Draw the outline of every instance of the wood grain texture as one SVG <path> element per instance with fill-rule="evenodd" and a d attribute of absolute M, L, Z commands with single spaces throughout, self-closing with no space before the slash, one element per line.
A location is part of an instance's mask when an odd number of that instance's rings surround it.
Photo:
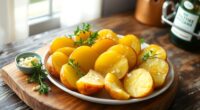
<path fill-rule="evenodd" d="M 168 52 L 168 56 L 172 62 L 179 76 L 179 89 L 177 94 L 169 110 L 196 110 L 200 109 L 200 53 L 193 53 L 185 51 L 173 45 L 170 41 L 169 31 L 170 29 L 169 27 L 161 28 L 152 27 L 144 25 L 140 23 L 134 19 L 134 13 L 126 13 L 124 14 L 116 15 L 109 17 L 105 18 L 101 18 L 97 20 L 91 22 L 95 30 L 104 28 L 108 28 L 113 29 L 116 33 L 123 34 L 135 34 L 142 38 L 145 38 L 146 43 L 151 43 L 158 44 L 165 48 Z M 3 51 L 0 51 L 0 68 L 14 61 L 15 55 L 21 52 L 29 51 L 33 51 L 47 44 L 54 38 L 59 35 L 68 34 L 72 33 L 72 31 L 77 27 L 75 26 L 71 27 L 65 27 L 50 31 L 33 36 L 30 37 L 25 40 L 17 42 L 14 42 L 3 47 L 1 47 Z M 27 105 L 23 103 L 7 85 L 3 82 L 0 77 L 0 106 L 1 110 L 12 110 L 17 109 L 24 110 L 31 109 Z"/>
<path fill-rule="evenodd" d="M 18 70 L 14 62 L 2 68 L 1 73 L 3 78 L 5 82 L 27 105 L 36 110 L 42 110 L 40 109 L 47 110 L 52 110 L 56 109 L 63 110 L 100 110 L 104 109 L 121 110 L 121 109 L 128 110 L 132 110 L 134 107 L 134 110 L 167 110 L 167 109 L 171 103 L 176 93 L 178 81 L 178 77 L 176 74 L 175 81 L 171 87 L 166 92 L 159 96 L 155 98 L 148 101 L 146 101 L 134 104 L 122 105 L 113 106 L 111 105 L 105 105 L 88 102 L 77 98 L 70 95 L 61 90 L 49 82 L 50 85 L 52 90 L 48 95 L 41 95 L 37 93 L 39 92 L 32 91 L 32 88 L 36 85 L 34 84 L 28 84 L 26 80 L 28 76 L 24 74 Z M 36 51 L 42 56 L 43 56 L 47 49 L 48 51 L 48 46 L 46 46 Z"/>

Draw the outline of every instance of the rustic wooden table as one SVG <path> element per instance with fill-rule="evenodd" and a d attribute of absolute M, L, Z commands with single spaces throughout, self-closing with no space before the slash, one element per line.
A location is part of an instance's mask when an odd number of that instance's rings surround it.
<path fill-rule="evenodd" d="M 176 47 L 170 42 L 169 37 L 169 28 L 160 28 L 152 27 L 141 24 L 134 19 L 132 14 L 121 14 L 105 18 L 103 18 L 90 22 L 93 26 L 93 28 L 97 30 L 103 28 L 109 28 L 113 30 L 119 34 L 134 34 L 142 38 L 145 38 L 146 43 L 152 43 L 159 44 L 167 50 L 169 59 L 171 60 L 177 73 L 179 76 L 179 90 L 174 101 L 171 106 L 170 110 L 200 110 L 200 53 L 194 53 L 188 52 Z M 26 51 L 33 51 L 49 43 L 54 38 L 59 35 L 70 34 L 75 28 L 75 26 L 68 28 L 62 28 L 37 35 L 30 37 L 25 40 L 13 43 L 6 45 L 0 53 L 0 68 L 9 63 L 13 61 L 16 54 Z M 3 82 L 0 77 L 0 110 L 11 110 L 15 109 L 19 110 L 30 109 L 24 102 L 20 100 L 10 88 Z"/>

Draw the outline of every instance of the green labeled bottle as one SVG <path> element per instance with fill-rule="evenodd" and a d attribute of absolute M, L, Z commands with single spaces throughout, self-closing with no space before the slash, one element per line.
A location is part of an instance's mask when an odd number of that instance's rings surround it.
<path fill-rule="evenodd" d="M 190 32 L 196 33 L 200 35 L 200 0 L 182 0 L 179 5 L 176 16 L 174 20 L 174 24 L 184 29 L 189 31 Z M 171 39 L 173 43 L 179 47 L 183 48 L 187 50 L 193 51 L 200 50 L 200 38 L 199 40 L 196 36 L 192 36 L 192 35 L 187 33 L 183 31 L 178 29 L 179 28 L 172 27 L 171 30 Z"/>

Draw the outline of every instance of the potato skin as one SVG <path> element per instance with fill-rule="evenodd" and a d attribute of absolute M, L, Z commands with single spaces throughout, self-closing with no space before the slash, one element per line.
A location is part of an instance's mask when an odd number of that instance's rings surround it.
<path fill-rule="evenodd" d="M 81 94 L 90 95 L 91 95 L 98 92 L 104 88 L 104 79 L 100 74 L 93 70 L 90 70 L 86 75 L 82 77 L 76 82 L 76 87 L 77 85 L 78 90 Z"/>
<path fill-rule="evenodd" d="M 125 45 L 129 46 L 130 47 L 135 50 L 135 51 L 138 56 L 141 50 L 141 45 L 140 41 L 136 36 L 132 34 L 129 34 L 125 36 L 120 39 L 119 38 L 119 43 Z"/>
<path fill-rule="evenodd" d="M 146 70 L 142 68 L 137 68 L 139 69 L 136 69 L 127 74 L 124 80 L 124 87 L 125 89 L 132 97 L 137 98 L 145 97 L 146 96 L 153 92 L 154 87 L 153 82 L 153 80 L 149 72 Z"/>
<path fill-rule="evenodd" d="M 57 50 L 58 51 L 64 53 L 65 55 L 69 57 L 71 53 L 76 49 L 72 47 L 64 47 Z"/>
<path fill-rule="evenodd" d="M 97 40 L 106 39 L 110 39 L 116 42 L 117 43 L 118 43 L 118 39 L 120 38 L 118 38 L 116 33 L 109 29 L 103 29 L 99 31 L 98 34 L 99 35 Z"/>
<path fill-rule="evenodd" d="M 51 54 L 55 52 L 57 50 L 63 47 L 74 47 L 74 41 L 70 38 L 65 37 L 67 36 L 60 36 L 62 37 L 58 37 L 54 39 L 51 43 L 50 48 L 50 52 Z"/>
<path fill-rule="evenodd" d="M 120 100 L 126 100 L 130 98 L 130 95 L 128 93 L 127 94 L 123 88 L 122 84 L 118 78 L 113 74 L 112 73 L 108 73 L 105 78 L 105 88 L 108 93 L 109 93 L 112 98 Z"/>
<path fill-rule="evenodd" d="M 107 49 L 116 44 L 116 42 L 110 39 L 101 39 L 103 40 L 99 40 L 94 44 L 93 44 L 91 48 L 93 48 L 98 54 L 99 55 L 106 51 Z"/>
<path fill-rule="evenodd" d="M 72 90 L 77 90 L 76 81 L 77 83 L 77 81 L 80 77 L 76 72 L 70 65 L 66 64 L 62 66 L 60 74 L 60 79 L 63 84 L 68 88 Z"/>
<path fill-rule="evenodd" d="M 135 51 L 133 49 L 128 46 L 120 44 L 116 44 L 118 45 L 115 45 L 109 48 L 108 51 L 114 51 L 120 54 L 125 56 L 127 58 L 129 66 L 129 70 L 133 69 L 133 68 L 136 64 L 137 59 L 137 55 Z"/>
<path fill-rule="evenodd" d="M 164 59 L 162 60 L 166 60 L 167 56 L 167 54 L 165 50 L 161 47 L 160 46 L 155 44 L 152 44 L 150 45 L 143 50 L 141 52 L 138 57 L 137 64 L 139 65 L 143 63 L 144 62 L 143 59 L 144 55 L 149 52 L 152 51 L 152 54 L 156 56 L 153 57 Z"/>
<path fill-rule="evenodd" d="M 154 59 L 149 59 L 141 64 L 141 65 L 138 67 L 143 68 L 150 72 L 150 73 L 152 77 L 154 82 L 154 86 L 155 88 L 159 88 L 163 86 L 165 82 L 167 75 L 169 71 L 169 67 L 168 63 L 164 60 L 159 58 L 152 58 Z"/>
<path fill-rule="evenodd" d="M 56 72 L 54 66 L 53 68 L 52 60 L 52 56 L 49 56 L 48 60 L 47 61 L 46 67 L 49 73 L 54 76 L 54 77 L 59 78 Z"/>
<path fill-rule="evenodd" d="M 125 76 L 128 71 L 128 61 L 126 57 L 114 51 L 107 51 L 103 53 L 97 58 L 97 59 L 95 63 L 95 71 L 99 72 L 100 73 L 104 76 L 106 76 L 107 73 L 112 73 L 116 75 L 119 79 L 121 79 Z"/>
<path fill-rule="evenodd" d="M 91 69 L 95 68 L 94 67 L 95 62 L 98 56 L 97 52 L 90 47 L 88 46 L 81 46 L 77 48 L 71 53 L 71 54 L 69 58 L 72 59 L 74 59 L 76 63 L 78 63 L 80 65 L 80 69 L 84 71 L 86 73 Z"/>
<path fill-rule="evenodd" d="M 68 62 L 68 58 L 64 53 L 60 52 L 55 52 L 48 58 L 47 63 L 47 68 L 51 74 L 57 78 L 61 77 L 60 76 L 60 72 L 61 68 L 64 64 Z"/>

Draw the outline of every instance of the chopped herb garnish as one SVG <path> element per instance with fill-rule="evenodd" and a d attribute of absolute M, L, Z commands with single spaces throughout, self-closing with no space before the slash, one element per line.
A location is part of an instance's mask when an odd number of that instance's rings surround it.
<path fill-rule="evenodd" d="M 140 41 L 142 45 L 145 41 L 144 38 L 141 38 Z"/>
<path fill-rule="evenodd" d="M 39 84 L 39 86 L 35 87 L 35 90 L 39 91 L 40 94 L 47 94 L 50 90 L 50 88 L 47 83 L 46 84 L 44 80 L 47 78 L 46 70 L 42 68 L 42 64 L 40 63 L 31 62 L 33 66 L 34 70 L 34 73 L 32 74 L 31 75 L 28 79 L 29 84 L 30 83 L 33 83 L 34 82 Z"/>
<path fill-rule="evenodd" d="M 90 31 L 91 26 L 89 26 L 91 25 L 87 23 L 83 23 L 82 26 L 78 26 L 76 30 L 74 31 L 74 35 L 78 36 L 82 31 L 84 33 Z"/>
<path fill-rule="evenodd" d="M 145 61 L 150 58 L 156 58 L 156 55 L 158 54 L 153 54 L 153 51 L 151 50 L 147 52 L 146 52 L 143 57 L 142 60 Z"/>
<path fill-rule="evenodd" d="M 74 44 L 75 46 L 79 46 L 84 45 L 84 41 L 81 37 L 80 40 L 75 41 Z"/>
<path fill-rule="evenodd" d="M 95 39 L 96 40 L 98 36 L 98 32 L 97 31 L 93 33 L 84 41 L 84 40 L 80 38 L 80 40 L 74 42 L 74 45 L 77 46 L 86 45 L 90 46 L 95 43 Z"/>
<path fill-rule="evenodd" d="M 95 39 L 96 40 L 98 36 L 98 32 L 97 31 L 93 33 L 92 32 L 91 37 L 90 35 L 86 41 L 86 44 L 90 46 L 95 43 Z"/>
<path fill-rule="evenodd" d="M 80 70 L 80 66 L 77 62 L 76 64 L 74 59 L 69 59 L 68 63 L 76 72 L 80 77 L 84 76 L 84 73 Z"/>

